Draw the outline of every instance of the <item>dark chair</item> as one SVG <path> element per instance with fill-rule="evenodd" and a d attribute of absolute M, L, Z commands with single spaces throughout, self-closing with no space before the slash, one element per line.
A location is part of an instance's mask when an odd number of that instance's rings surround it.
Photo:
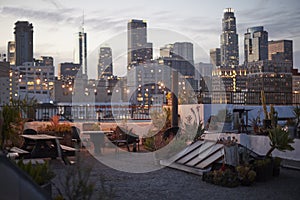
<path fill-rule="evenodd" d="M 166 140 L 172 135 L 172 136 L 176 136 L 177 132 L 179 131 L 179 127 L 170 127 L 172 128 L 168 128 L 163 134 L 163 139 Z"/>
<path fill-rule="evenodd" d="M 75 144 L 74 146 L 76 145 L 81 148 L 82 146 L 81 140 L 80 137 L 80 129 L 74 126 L 71 127 L 72 135 L 72 140 Z"/>
<path fill-rule="evenodd" d="M 130 151 L 129 145 L 132 144 L 133 146 L 133 151 L 135 152 L 137 149 L 139 152 L 139 140 L 140 142 L 138 135 L 136 135 L 132 133 L 132 129 L 127 133 L 125 133 L 118 125 L 115 131 L 115 136 L 110 139 L 112 143 L 116 145 L 117 146 L 126 145 L 128 151 Z M 138 147 L 136 150 L 136 146 Z"/>
<path fill-rule="evenodd" d="M 36 130 L 32 129 L 25 129 L 23 132 L 24 135 L 37 135 L 38 134 Z"/>

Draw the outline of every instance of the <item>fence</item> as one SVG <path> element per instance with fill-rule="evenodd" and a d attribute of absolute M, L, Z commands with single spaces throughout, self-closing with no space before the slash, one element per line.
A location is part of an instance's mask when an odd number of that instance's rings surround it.
<path fill-rule="evenodd" d="M 162 105 L 148 105 L 144 106 L 138 105 L 130 105 L 130 103 L 105 103 L 85 104 L 81 105 L 63 104 L 57 104 L 59 105 L 47 104 L 38 104 L 37 106 L 31 107 L 21 108 L 23 117 L 41 121 L 48 121 L 53 116 L 57 114 L 61 116 L 61 120 L 74 120 L 78 121 L 82 120 L 97 121 L 122 120 L 126 119 L 139 120 L 149 120 L 151 111 L 162 111 Z M 204 104 L 223 104 L 246 105 L 261 105 L 261 96 L 260 92 L 223 92 L 225 91 L 218 92 L 214 91 L 212 92 L 201 92 L 199 96 L 199 103 Z M 266 104 L 283 105 L 300 105 L 300 93 L 276 92 L 265 92 L 266 100 Z"/>

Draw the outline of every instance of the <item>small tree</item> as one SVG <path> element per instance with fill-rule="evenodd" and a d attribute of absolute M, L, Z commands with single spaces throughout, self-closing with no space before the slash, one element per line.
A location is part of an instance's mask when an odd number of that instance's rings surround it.
<path fill-rule="evenodd" d="M 5 105 L 2 110 L 1 115 L 2 126 L 1 135 L 1 148 L 3 149 L 8 145 L 9 141 L 17 144 L 19 140 L 19 134 L 21 134 L 23 130 L 23 121 L 21 117 L 20 111 L 17 107 L 13 107 L 9 105 Z"/>

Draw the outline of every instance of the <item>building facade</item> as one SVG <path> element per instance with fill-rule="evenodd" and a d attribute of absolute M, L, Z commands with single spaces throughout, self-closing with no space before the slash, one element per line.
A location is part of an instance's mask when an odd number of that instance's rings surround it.
<path fill-rule="evenodd" d="M 266 98 L 266 104 L 292 104 L 292 75 L 291 71 L 292 67 L 289 62 L 279 62 L 271 60 L 260 60 L 262 61 L 251 62 L 247 63 L 247 67 L 249 71 L 247 82 L 247 88 L 250 93 L 252 93 L 252 96 L 248 97 L 247 100 L 249 104 L 253 102 L 260 102 L 260 94 L 261 90 L 264 90 Z"/>
<path fill-rule="evenodd" d="M 277 41 L 269 41 L 268 44 L 268 59 L 271 60 L 282 61 L 286 61 L 291 62 L 292 66 L 293 64 L 293 41 L 291 40 L 281 40 Z"/>
<path fill-rule="evenodd" d="M 15 60 L 15 65 L 18 66 L 22 65 L 25 62 L 33 62 L 33 25 L 27 21 L 17 21 L 15 24 L 15 32 L 14 30 L 15 38 L 15 50 L 16 54 L 15 56 L 16 62 Z"/>
<path fill-rule="evenodd" d="M 194 64 L 194 57 L 193 48 L 193 44 L 189 42 L 177 42 L 175 43 L 174 43 L 172 51 L 173 52 L 172 55 L 173 58 L 176 57 L 180 59 L 186 60 L 192 64 Z"/>
<path fill-rule="evenodd" d="M 26 62 L 22 65 L 18 66 L 12 66 L 13 76 L 13 98 L 19 98 L 24 99 L 26 96 L 30 98 L 35 98 L 39 102 L 48 103 L 54 99 L 51 98 L 51 94 L 53 90 L 54 84 L 54 66 L 49 66 L 41 65 L 35 62 Z"/>
<path fill-rule="evenodd" d="M 210 49 L 210 63 L 214 66 L 212 67 L 221 66 L 221 52 L 220 48 L 213 48 L 215 49 Z"/>
<path fill-rule="evenodd" d="M 2 62 L 1 60 L 0 65 L 0 100 L 0 105 L 4 105 L 9 104 L 10 100 L 10 66 L 9 62 Z"/>
<path fill-rule="evenodd" d="M 293 74 L 292 79 L 292 84 L 293 100 L 293 104 L 295 104 L 299 105 L 300 103 L 300 73 L 297 69 L 293 69 L 292 74 Z"/>
<path fill-rule="evenodd" d="M 16 52 L 15 45 L 15 41 L 9 41 L 8 43 L 7 56 L 7 60 L 10 64 L 11 65 L 15 65 L 16 63 Z"/>

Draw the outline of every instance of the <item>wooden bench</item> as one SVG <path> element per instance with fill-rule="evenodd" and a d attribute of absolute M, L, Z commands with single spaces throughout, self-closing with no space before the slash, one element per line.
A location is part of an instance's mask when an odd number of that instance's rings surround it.
<path fill-rule="evenodd" d="M 78 151 L 80 151 L 74 148 L 69 146 L 63 145 L 60 144 L 60 145 L 62 152 L 62 156 L 75 156 L 75 152 Z"/>

